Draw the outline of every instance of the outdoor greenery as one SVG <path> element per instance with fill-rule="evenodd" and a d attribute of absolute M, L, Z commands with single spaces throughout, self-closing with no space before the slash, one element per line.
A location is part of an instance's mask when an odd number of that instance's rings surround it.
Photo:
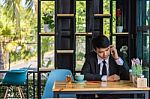
<path fill-rule="evenodd" d="M 86 2 L 84 1 L 77 1 L 76 4 L 76 32 L 85 32 L 86 30 Z M 81 68 L 83 65 L 84 58 L 85 52 L 85 37 L 81 36 L 77 36 L 79 37 L 76 37 L 76 70 L 81 70 Z"/>
<path fill-rule="evenodd" d="M 49 23 L 49 25 L 52 33 L 53 32 L 56 30 L 54 30 L 55 28 L 54 20 L 54 16 L 55 10 L 54 11 L 55 3 L 54 1 L 49 1 L 51 2 L 42 2 L 41 6 L 42 10 L 41 8 L 42 12 L 41 11 L 42 15 L 42 27 L 45 23 Z M 45 59 L 45 56 L 46 52 L 52 52 L 54 55 L 54 38 L 52 37 L 42 37 L 41 39 L 42 43 L 41 50 L 42 62 L 41 66 L 50 67 L 48 66 L 53 66 L 52 68 L 54 68 L 54 62 L 52 64 L 52 59 L 50 57 L 47 59 Z"/>
<path fill-rule="evenodd" d="M 77 1 L 76 4 L 76 31 L 79 32 L 85 32 L 86 28 L 86 2 L 84 1 Z"/>
<path fill-rule="evenodd" d="M 37 27 L 37 22 L 36 18 L 37 14 L 35 10 L 36 8 L 37 10 L 37 0 L 2 0 L 0 3 L 0 35 L 1 42 L 0 42 L 2 50 L 3 58 L 5 65 L 6 70 L 8 67 L 8 61 L 11 62 L 17 61 L 20 60 L 27 60 L 36 55 L 36 49 L 35 49 L 37 45 L 36 44 L 36 36 L 37 30 L 36 25 Z M 20 48 L 20 49 L 17 48 L 21 47 Z"/>
<path fill-rule="evenodd" d="M 43 15 L 42 20 L 43 18 L 44 24 L 49 24 L 49 26 L 52 30 L 54 27 L 54 19 L 53 16 L 55 15 L 49 12 L 44 12 Z"/>
<path fill-rule="evenodd" d="M 103 19 L 103 34 L 107 36 L 108 38 L 110 35 L 110 19 Z M 110 0 L 103 0 L 104 4 L 103 2 L 103 13 L 106 14 L 110 14 Z"/>
<path fill-rule="evenodd" d="M 1 14 L 0 21 L 0 34 L 3 57 L 5 64 L 8 63 L 9 57 L 8 59 L 8 55 L 10 58 L 10 62 L 13 62 L 21 60 L 29 60 L 31 57 L 36 56 L 37 50 L 36 52 L 37 44 L 37 35 L 36 37 L 37 31 L 37 0 L 9 0 L 2 0 L 4 1 L 0 3 L 0 16 Z M 42 13 L 41 17 L 42 21 L 41 24 L 43 28 L 44 23 L 50 23 L 51 32 L 54 32 L 55 28 L 54 21 L 55 6 L 55 2 L 51 1 L 47 2 L 43 1 L 41 5 L 41 13 Z M 86 32 L 86 1 L 76 1 L 76 32 Z M 85 51 L 85 38 L 83 37 L 79 37 L 76 42 L 77 47 L 76 53 L 77 67 L 81 68 L 83 64 Z M 41 52 L 42 60 L 42 66 L 45 65 L 44 56 L 46 52 L 53 51 L 54 54 L 54 46 L 49 46 L 54 44 L 54 38 L 52 38 L 42 37 L 42 44 L 41 48 L 42 48 Z M 109 30 L 110 20 L 108 19 L 104 19 L 104 34 L 108 36 L 110 35 Z M 104 0 L 104 6 L 103 4 L 104 9 L 104 13 L 108 14 L 109 12 L 110 14 L 110 3 L 108 0 Z M 46 17 L 49 16 L 51 17 Z"/>

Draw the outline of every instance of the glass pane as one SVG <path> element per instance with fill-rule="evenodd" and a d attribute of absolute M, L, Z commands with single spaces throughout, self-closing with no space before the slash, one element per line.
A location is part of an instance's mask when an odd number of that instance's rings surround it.
<path fill-rule="evenodd" d="M 112 10 L 113 8 L 112 13 L 112 21 L 113 23 L 112 28 L 112 32 L 115 33 L 116 33 L 116 1 L 113 1 L 112 7 L 113 5 Z"/>
<path fill-rule="evenodd" d="M 107 18 L 106 20 L 104 17 L 103 22 L 103 34 L 109 37 L 110 35 L 110 19 Z M 110 14 L 110 2 L 111 1 L 107 0 L 102 1 L 104 2 L 103 5 L 103 13 L 106 14 Z"/>
<path fill-rule="evenodd" d="M 144 43 L 143 48 L 143 60 L 147 63 L 149 63 L 149 37 L 146 33 L 145 36 L 143 39 L 143 45 Z"/>
<path fill-rule="evenodd" d="M 110 35 L 110 19 L 103 19 L 103 34 L 107 36 L 108 38 Z"/>
<path fill-rule="evenodd" d="M 150 28 L 149 30 L 150 22 L 150 2 L 149 0 L 145 1 L 138 0 L 137 5 L 138 3 L 137 8 L 138 13 L 137 16 L 137 27 L 138 25 L 137 29 L 138 27 L 137 32 L 137 42 L 136 40 L 137 46 L 137 56 L 142 59 L 143 59 L 143 73 L 146 78 L 148 78 L 148 85 L 149 83 L 149 70 L 150 56 L 149 49 L 150 51 L 149 45 L 150 45 L 149 41 L 150 43 Z M 144 9 L 141 9 L 142 8 Z"/>
<path fill-rule="evenodd" d="M 54 32 L 55 30 L 55 24 L 54 26 L 55 22 L 54 19 L 55 21 L 54 17 L 55 19 L 55 1 L 42 1 L 41 4 L 41 9 L 42 7 L 41 12 L 41 28 L 42 26 L 41 31 L 42 33 L 44 30 L 44 24 L 47 24 L 48 23 L 50 28 L 50 32 Z"/>
<path fill-rule="evenodd" d="M 2 2 L 0 2 L 0 40 L 1 38 L 0 47 L 1 48 L 0 55 L 0 62 L 4 65 L 0 65 L 0 69 L 3 70 L 3 69 L 5 70 L 19 68 L 25 68 L 27 67 L 32 63 L 32 68 L 37 68 L 37 45 L 37 13 L 35 13 L 35 6 L 33 6 L 32 5 L 32 9 L 28 9 L 29 6 L 31 7 L 30 5 L 27 5 L 23 2 L 15 8 L 17 6 L 11 7 L 10 7 L 6 9 L 6 6 L 9 6 L 9 3 L 8 5 L 6 1 L 5 3 L 7 4 L 2 4 Z M 13 2 L 9 2 L 10 4 L 10 6 Z M 14 16 L 14 11 L 16 14 L 16 16 Z M 30 61 L 34 60 L 34 62 L 32 62 Z M 14 3 L 16 3 L 15 1 Z M 9 8 L 9 12 L 8 10 Z M 20 16 L 17 16 L 18 15 Z"/>
<path fill-rule="evenodd" d="M 150 60 L 149 49 L 149 45 L 150 33 L 150 29 L 148 29 L 144 31 L 143 36 L 143 58 L 146 63 L 149 63 L 150 62 L 149 58 Z M 147 1 L 146 4 L 146 21 L 145 19 L 146 23 L 145 26 L 150 26 L 150 1 Z"/>
<path fill-rule="evenodd" d="M 85 48 L 85 36 L 77 36 L 76 39 L 76 71 L 80 71 L 82 67 L 85 60 L 84 55 L 85 57 L 85 51 L 86 53 Z"/>
<path fill-rule="evenodd" d="M 109 14 L 110 12 L 110 1 L 108 0 L 103 0 L 104 4 L 103 2 L 103 13 L 105 14 Z"/>
<path fill-rule="evenodd" d="M 50 37 L 46 36 L 42 36 L 42 37 L 41 41 L 42 39 L 41 44 L 41 64 L 42 62 L 41 66 L 46 68 L 50 68 L 54 69 L 54 57 L 55 59 L 54 51 L 55 53 L 54 49 L 54 45 L 55 45 L 54 41 L 54 37 L 52 36 Z"/>
<path fill-rule="evenodd" d="M 147 1 L 146 4 L 146 25 L 150 25 L 150 1 Z"/>
<path fill-rule="evenodd" d="M 86 28 L 86 1 L 76 1 L 76 31 L 79 32 L 85 32 Z"/>
<path fill-rule="evenodd" d="M 116 47 L 116 36 L 112 36 L 112 45 L 115 45 Z"/>
<path fill-rule="evenodd" d="M 76 32 L 78 33 L 85 32 L 86 30 L 86 1 L 76 1 Z M 78 71 L 80 71 L 83 65 L 85 59 L 84 58 L 86 50 L 85 45 L 86 37 L 84 36 L 76 36 L 76 66 L 75 70 Z"/>

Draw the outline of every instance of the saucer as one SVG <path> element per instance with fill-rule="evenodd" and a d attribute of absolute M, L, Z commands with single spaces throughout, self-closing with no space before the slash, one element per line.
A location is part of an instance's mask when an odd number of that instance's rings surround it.
<path fill-rule="evenodd" d="M 87 80 L 79 81 L 76 80 L 72 82 L 77 83 L 85 83 L 86 81 Z"/>

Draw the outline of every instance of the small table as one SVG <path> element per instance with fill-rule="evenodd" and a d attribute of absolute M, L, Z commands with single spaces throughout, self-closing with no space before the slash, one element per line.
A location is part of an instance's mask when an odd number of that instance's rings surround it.
<path fill-rule="evenodd" d="M 136 88 L 133 84 L 132 82 L 128 81 L 111 82 L 107 82 L 93 81 L 89 81 L 82 83 L 77 83 L 73 82 L 71 83 L 67 83 L 64 81 L 56 81 L 53 86 L 53 90 L 54 94 L 55 97 L 59 97 L 59 94 L 144 94 L 144 99 L 149 99 L 149 92 L 150 88 L 149 87 L 143 88 Z"/>

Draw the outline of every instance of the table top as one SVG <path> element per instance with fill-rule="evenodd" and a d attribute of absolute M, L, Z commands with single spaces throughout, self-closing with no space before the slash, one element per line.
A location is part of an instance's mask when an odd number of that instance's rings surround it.
<path fill-rule="evenodd" d="M 125 81 L 121 80 L 123 81 L 113 82 L 109 82 L 93 81 L 88 81 L 81 83 L 71 82 L 73 83 L 68 83 L 64 81 L 57 81 L 54 83 L 53 90 L 54 92 L 63 91 L 125 91 L 132 90 L 136 91 L 141 90 L 150 90 L 150 88 L 149 87 L 143 88 L 139 88 L 135 87 L 133 83 L 129 81 Z"/>

